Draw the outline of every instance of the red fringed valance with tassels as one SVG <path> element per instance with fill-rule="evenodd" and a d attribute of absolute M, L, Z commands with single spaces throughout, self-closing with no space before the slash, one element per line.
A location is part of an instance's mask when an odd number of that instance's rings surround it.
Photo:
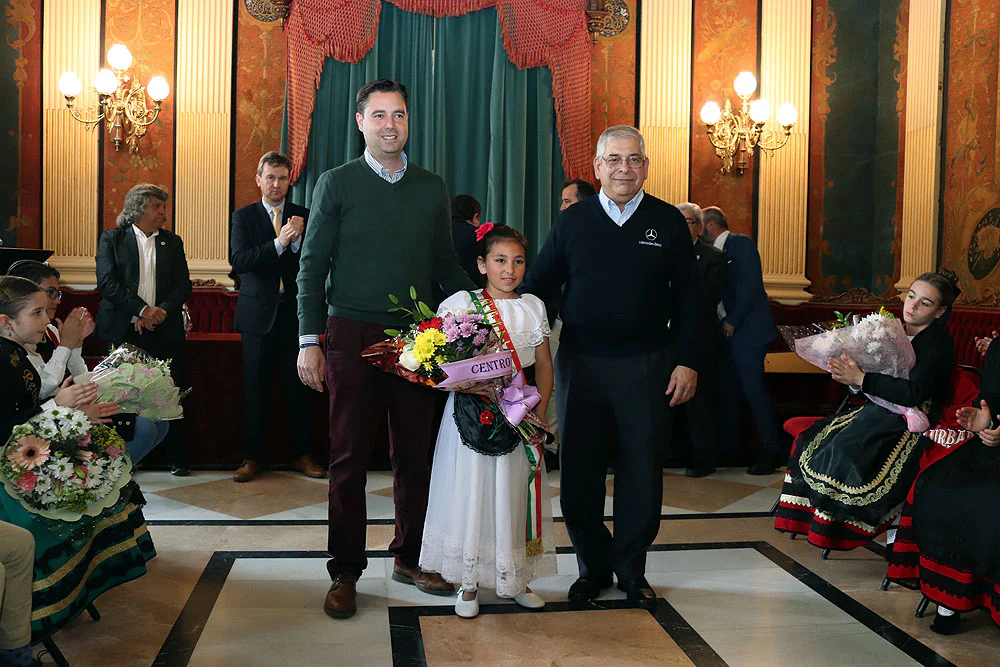
<path fill-rule="evenodd" d="M 547 65 L 552 72 L 554 102 L 564 170 L 568 178 L 591 179 L 590 74 L 590 46 L 584 0 L 388 0 L 404 11 L 441 16 L 456 16 L 495 6 L 508 57 L 520 69 Z M 288 58 L 287 85 L 288 133 L 288 152 L 293 164 L 291 179 L 296 180 L 305 166 L 311 119 L 324 59 L 330 57 L 346 62 L 358 63 L 374 45 L 379 23 L 382 0 L 294 0 L 287 24 Z"/>

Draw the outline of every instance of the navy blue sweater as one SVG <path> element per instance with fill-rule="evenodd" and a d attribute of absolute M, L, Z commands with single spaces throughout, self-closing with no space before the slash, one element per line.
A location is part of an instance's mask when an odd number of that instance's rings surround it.
<path fill-rule="evenodd" d="M 691 240 L 684 217 L 674 206 L 645 193 L 639 207 L 621 228 L 602 209 L 600 198 L 595 196 L 575 204 L 559 215 L 524 284 L 524 290 L 546 300 L 556 297 L 565 283 L 560 313 L 564 322 L 560 344 L 581 353 L 605 357 L 633 356 L 671 347 L 678 364 L 697 369 L 702 293 Z"/>

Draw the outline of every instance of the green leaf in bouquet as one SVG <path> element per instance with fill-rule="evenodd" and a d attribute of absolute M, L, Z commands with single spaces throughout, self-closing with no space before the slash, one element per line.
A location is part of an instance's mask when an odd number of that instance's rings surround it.
<path fill-rule="evenodd" d="M 420 313 L 425 319 L 432 319 L 435 315 L 434 311 L 432 311 L 426 303 L 420 300 L 417 305 Z"/>
<path fill-rule="evenodd" d="M 390 293 L 389 292 L 388 297 L 391 303 L 398 306 L 399 304 L 399 300 L 394 294 Z"/>
<path fill-rule="evenodd" d="M 417 295 L 416 291 L 415 286 L 411 285 L 409 288 L 409 294 L 411 299 L 415 304 L 417 301 Z"/>
<path fill-rule="evenodd" d="M 384 329 L 384 333 L 388 336 L 392 338 L 393 338 L 400 335 L 401 333 L 399 330 L 395 329 Z"/>

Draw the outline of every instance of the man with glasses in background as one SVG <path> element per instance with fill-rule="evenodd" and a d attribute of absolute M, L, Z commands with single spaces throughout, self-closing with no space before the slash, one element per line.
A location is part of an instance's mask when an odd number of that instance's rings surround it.
<path fill-rule="evenodd" d="M 717 452 L 717 422 L 719 415 L 714 388 L 716 383 L 718 348 L 721 341 L 721 330 L 716 308 L 724 296 L 728 278 L 728 259 L 724 253 L 703 239 L 704 223 L 702 210 L 697 204 L 686 202 L 677 205 L 678 210 L 684 215 L 693 244 L 698 270 L 705 296 L 702 311 L 702 336 L 704 343 L 700 349 L 698 373 L 699 390 L 691 400 L 683 406 L 692 447 L 690 465 L 684 473 L 689 477 L 703 477 L 715 473 Z"/>
<path fill-rule="evenodd" d="M 557 408 L 561 432 L 561 500 L 566 526 L 577 553 L 580 577 L 569 589 L 570 601 L 592 600 L 613 584 L 613 573 L 634 606 L 655 609 L 656 593 L 645 579 L 645 553 L 657 534 L 662 502 L 663 447 L 670 434 L 670 408 L 688 401 L 696 391 L 702 296 L 691 240 L 683 217 L 675 207 L 642 191 L 648 167 L 643 138 L 634 127 L 613 126 L 599 137 L 593 167 L 602 187 L 599 193 L 562 211 L 525 282 L 524 290 L 549 301 L 565 285 L 562 301 L 563 332 L 556 364 Z M 603 523 L 609 442 L 616 440 L 614 520 L 614 537 Z"/>

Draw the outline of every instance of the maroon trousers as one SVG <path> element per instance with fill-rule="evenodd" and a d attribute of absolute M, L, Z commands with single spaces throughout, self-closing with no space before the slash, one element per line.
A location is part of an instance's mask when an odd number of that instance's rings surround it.
<path fill-rule="evenodd" d="M 363 349 L 386 338 L 383 328 L 377 325 L 343 318 L 328 317 L 325 341 L 327 387 L 330 394 L 330 441 L 328 550 L 331 556 L 327 566 L 331 576 L 342 572 L 359 576 L 366 567 L 366 531 L 367 521 L 365 491 L 367 473 L 374 451 L 379 424 L 388 418 L 389 452 L 394 475 L 395 536 L 389 547 L 398 566 L 417 568 L 428 497 L 430 470 L 429 457 L 435 401 L 434 390 L 407 381 L 377 369 L 360 357 Z"/>

